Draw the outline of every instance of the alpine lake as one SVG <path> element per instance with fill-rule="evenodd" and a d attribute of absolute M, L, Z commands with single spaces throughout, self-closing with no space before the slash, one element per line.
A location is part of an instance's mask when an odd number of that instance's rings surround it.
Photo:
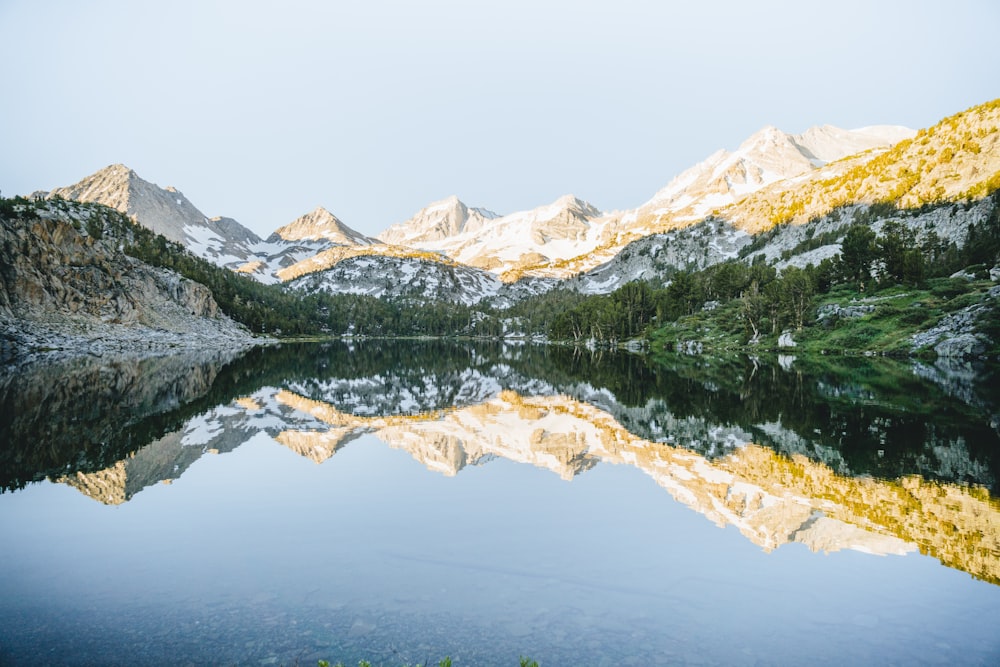
<path fill-rule="evenodd" d="M 359 341 L 265 346 L 237 353 L 41 361 L 0 370 L 0 665 L 316 665 L 319 660 L 392 666 L 434 664 L 448 655 L 456 666 L 517 664 L 524 655 L 547 667 L 566 665 L 1000 665 L 1000 379 L 994 369 L 869 358 L 645 356 L 559 347 L 427 341 Z"/>

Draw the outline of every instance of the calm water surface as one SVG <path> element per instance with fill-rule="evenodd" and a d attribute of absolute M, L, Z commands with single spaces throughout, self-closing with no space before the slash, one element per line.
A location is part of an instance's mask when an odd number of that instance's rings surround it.
<path fill-rule="evenodd" d="M 258 349 L 239 359 L 207 355 L 143 360 L 93 359 L 9 369 L 0 381 L 0 522 L 0 664 L 315 664 L 318 659 L 397 665 L 453 658 L 456 665 L 516 665 L 519 654 L 553 665 L 784 664 L 997 664 L 1000 660 L 1000 503 L 997 499 L 999 401 L 989 373 L 856 360 L 681 359 L 658 367 L 629 355 L 583 355 L 560 349 L 371 343 Z"/>

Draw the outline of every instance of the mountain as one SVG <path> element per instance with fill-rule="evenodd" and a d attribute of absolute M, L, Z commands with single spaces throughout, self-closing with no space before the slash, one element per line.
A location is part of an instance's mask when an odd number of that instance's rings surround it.
<path fill-rule="evenodd" d="M 280 268 L 271 257 L 254 259 L 238 269 L 266 281 L 266 273 L 307 293 L 318 290 L 392 297 L 417 297 L 439 301 L 451 301 L 471 305 L 504 292 L 503 301 L 552 288 L 535 280 L 521 288 L 504 290 L 496 274 L 524 263 L 534 263 L 596 246 L 601 241 L 604 217 L 595 207 L 569 194 L 546 206 L 501 217 L 485 209 L 469 208 L 455 196 L 429 205 L 405 222 L 390 228 L 378 236 L 380 241 L 338 232 L 339 237 L 351 243 L 322 249 L 311 247 L 290 255 L 286 244 Z M 298 220 L 270 237 L 266 243 L 298 238 L 315 239 L 328 229 L 350 230 L 330 216 L 323 227 Z"/>
<path fill-rule="evenodd" d="M 877 126 L 848 131 L 825 124 L 794 136 L 769 126 L 752 135 L 733 152 L 720 150 L 676 177 L 645 204 L 624 213 L 607 215 L 570 194 L 546 206 L 502 216 L 466 207 L 456 196 L 431 204 L 406 221 L 392 226 L 378 236 L 384 241 L 440 253 L 456 261 L 492 271 L 509 283 L 526 276 L 565 278 L 608 262 L 630 242 L 646 235 L 697 222 L 716 209 L 723 208 L 768 185 L 801 176 L 848 155 L 876 148 L 884 148 L 913 135 L 913 131 L 899 126 Z"/>
<path fill-rule="evenodd" d="M 351 256 L 366 255 L 420 258 L 420 250 L 438 254 L 458 263 L 490 271 L 510 283 L 527 276 L 564 278 L 599 267 L 613 259 L 628 243 L 653 233 L 697 222 L 710 211 L 726 207 L 759 189 L 810 173 L 849 154 L 890 144 L 913 133 L 902 127 L 880 126 L 850 131 L 823 125 L 794 136 L 768 126 L 751 136 L 733 152 L 721 150 L 676 177 L 644 205 L 622 214 L 605 215 L 588 203 L 569 194 L 548 205 L 502 216 L 485 209 L 469 207 L 454 196 L 432 203 L 404 222 L 391 226 L 374 239 L 355 231 L 322 206 L 277 229 L 265 242 L 231 218 L 207 218 L 175 188 L 163 189 L 147 182 L 123 165 L 113 165 L 70 187 L 57 189 L 48 195 L 104 203 L 126 213 L 141 224 L 191 249 L 195 254 L 268 283 L 291 280 L 307 273 L 325 270 Z M 329 282 L 340 285 L 342 277 Z M 391 251 L 380 244 L 397 247 Z"/>
<path fill-rule="evenodd" d="M 264 241 L 258 241 L 249 248 L 252 254 L 245 262 L 230 263 L 227 267 L 250 276 L 265 284 L 285 281 L 306 272 L 331 267 L 322 263 L 324 257 L 331 258 L 330 250 L 347 249 L 351 252 L 366 253 L 366 248 L 383 246 L 378 240 L 370 238 L 351 228 L 324 207 L 318 207 L 279 228 Z"/>
<path fill-rule="evenodd" d="M 194 206 L 180 191 L 172 187 L 163 188 L 142 179 L 131 169 L 121 164 L 113 164 L 68 187 L 56 188 L 45 195 L 50 198 L 59 197 L 75 201 L 100 203 L 120 211 L 147 228 L 189 248 L 195 254 L 219 265 L 224 265 L 246 260 L 251 254 L 250 246 L 260 242 L 260 238 L 235 220 L 221 217 L 209 218 Z"/>
<path fill-rule="evenodd" d="M 379 242 L 352 229 L 323 207 L 319 207 L 301 216 L 290 223 L 277 229 L 267 240 L 270 244 L 282 241 L 300 241 L 304 240 L 327 241 L 339 245 L 371 245 Z"/>
<path fill-rule="evenodd" d="M 454 195 L 443 200 L 431 203 L 405 222 L 394 225 L 379 234 L 377 238 L 389 244 L 418 247 L 429 242 L 439 241 L 465 233 L 474 233 L 486 228 L 488 222 L 501 216 L 491 211 L 480 208 L 469 208 Z"/>
<path fill-rule="evenodd" d="M 1000 187 L 1000 104 L 1000 100 L 969 109 L 917 133 L 899 126 L 878 126 L 849 130 L 823 125 L 792 135 L 768 125 L 748 138 L 734 151 L 720 150 L 677 176 L 645 203 L 629 211 L 606 214 L 571 194 L 544 206 L 500 216 L 486 209 L 469 207 L 454 196 L 433 203 L 373 238 L 358 233 L 325 208 L 316 209 L 277 229 L 264 242 L 230 218 L 207 218 L 176 189 L 151 185 L 122 164 L 109 167 L 72 186 L 48 194 L 115 206 L 141 224 L 184 244 L 196 254 L 265 283 L 287 282 L 340 267 L 323 278 L 296 282 L 297 289 L 407 296 L 472 303 L 491 297 L 497 305 L 508 305 L 519 296 L 545 291 L 563 280 L 568 288 L 594 294 L 610 291 L 635 278 L 662 283 L 678 270 L 695 269 L 739 257 L 748 245 L 771 261 L 816 263 L 839 252 L 838 230 L 851 221 L 836 211 L 888 202 L 905 208 L 980 197 Z M 785 222 L 799 223 L 834 215 L 821 224 L 823 247 L 798 248 L 809 241 L 792 228 L 769 231 Z M 945 224 L 947 239 L 961 245 L 965 239 L 956 225 L 925 216 L 905 223 L 928 228 Z M 772 250 L 757 248 L 759 233 L 772 233 Z M 532 278 L 530 289 L 515 288 L 528 278 Z M 494 276 L 512 287 L 495 288 Z"/>
<path fill-rule="evenodd" d="M 747 262 L 762 254 L 771 263 L 813 265 L 840 252 L 840 241 L 855 215 L 864 216 L 873 204 L 888 203 L 910 213 L 896 216 L 898 221 L 922 235 L 932 232 L 949 242 L 963 246 L 968 224 L 988 218 L 989 207 L 966 204 L 1000 188 L 1000 100 L 970 108 L 916 133 L 892 125 L 847 132 L 826 126 L 811 129 L 801 135 L 782 135 L 767 127 L 730 154 L 721 152 L 680 175 L 649 202 L 622 217 L 620 236 L 611 244 L 553 267 L 526 267 L 522 275 L 577 274 L 568 284 L 588 293 L 606 293 L 636 278 L 661 282 L 674 271 L 703 267 L 734 257 L 764 231 L 768 233 L 767 244 L 747 256 Z M 905 134 L 912 135 L 890 146 L 878 145 L 837 159 L 838 152 Z M 733 174 L 754 173 L 763 185 L 738 198 L 735 193 L 748 187 L 743 180 L 733 180 Z M 829 238 L 825 244 L 805 249 L 813 238 Z M 790 176 L 777 179 L 777 164 Z M 763 158 L 771 150 L 784 158 Z M 918 210 L 933 203 L 939 210 Z"/>
<path fill-rule="evenodd" d="M 756 191 L 774 184 L 793 184 L 805 175 L 819 173 L 825 165 L 861 151 L 869 159 L 875 156 L 871 151 L 884 150 L 895 143 L 913 135 L 915 131 L 899 126 L 876 126 L 852 130 L 846 130 L 827 125 L 812 128 L 798 135 L 787 134 L 772 126 L 763 128 L 744 141 L 735 151 L 720 150 L 677 176 L 647 202 L 605 223 L 606 232 L 599 245 L 555 262 L 540 262 L 509 271 L 504 280 L 515 280 L 525 275 L 564 278 L 590 271 L 610 261 L 630 243 L 647 236 L 692 225 L 715 213 L 724 216 L 725 209 Z"/>
<path fill-rule="evenodd" d="M 914 135 L 914 130 L 896 126 L 879 126 L 850 131 L 827 125 L 811 128 L 800 135 L 790 135 L 772 126 L 767 126 L 749 137 L 733 152 L 720 150 L 678 176 L 643 205 L 623 216 L 622 225 L 625 230 L 660 231 L 684 221 L 699 220 L 715 210 L 734 203 L 743 197 L 773 183 L 790 179 L 815 170 L 841 158 L 877 147 L 885 148 Z"/>
<path fill-rule="evenodd" d="M 479 209 L 467 209 L 456 197 L 432 204 L 407 221 L 391 227 L 379 238 L 407 240 L 413 247 L 442 254 L 455 261 L 501 274 L 524 264 L 546 263 L 593 250 L 602 240 L 606 217 L 592 205 L 571 195 L 565 195 L 548 205 L 507 215 L 487 218 Z"/>
<path fill-rule="evenodd" d="M 777 224 L 804 221 L 846 205 L 888 202 L 900 208 L 910 209 L 933 203 L 980 198 L 1000 187 L 1000 100 L 995 100 L 950 116 L 883 151 L 864 153 L 850 159 L 838 161 L 793 182 L 779 182 L 758 191 L 721 213 L 738 226 L 750 232 L 767 230 Z"/>

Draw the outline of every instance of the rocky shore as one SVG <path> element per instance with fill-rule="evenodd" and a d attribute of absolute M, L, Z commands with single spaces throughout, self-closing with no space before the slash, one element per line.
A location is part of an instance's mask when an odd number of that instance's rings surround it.
<path fill-rule="evenodd" d="M 0 320 L 0 362 L 19 361 L 44 355 L 48 357 L 68 357 L 81 355 L 102 356 L 106 354 L 143 356 L 194 350 L 231 350 L 244 349 L 269 342 L 269 339 L 257 339 L 233 323 L 197 323 L 181 331 L 139 325 L 127 326 L 98 323 L 86 325 L 71 321 L 44 323 L 37 322 Z"/>

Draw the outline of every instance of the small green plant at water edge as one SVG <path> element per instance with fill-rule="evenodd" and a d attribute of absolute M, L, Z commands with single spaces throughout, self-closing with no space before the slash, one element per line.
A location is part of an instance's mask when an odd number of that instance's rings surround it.
<path fill-rule="evenodd" d="M 330 662 L 326 660 L 318 660 L 317 667 L 346 667 L 343 662 L 338 662 L 331 666 Z M 438 662 L 438 667 L 452 667 L 452 659 L 446 656 L 446 657 Z M 526 659 L 522 657 L 521 662 L 522 667 L 523 667 L 527 664 L 530 667 L 539 667 L 538 663 L 533 661 L 529 663 L 524 662 Z M 357 667 L 372 667 L 372 663 L 366 660 L 360 660 Z M 418 667 L 425 667 L 421 663 L 415 666 Z M 408 665 L 403 667 L 409 667 Z"/>

